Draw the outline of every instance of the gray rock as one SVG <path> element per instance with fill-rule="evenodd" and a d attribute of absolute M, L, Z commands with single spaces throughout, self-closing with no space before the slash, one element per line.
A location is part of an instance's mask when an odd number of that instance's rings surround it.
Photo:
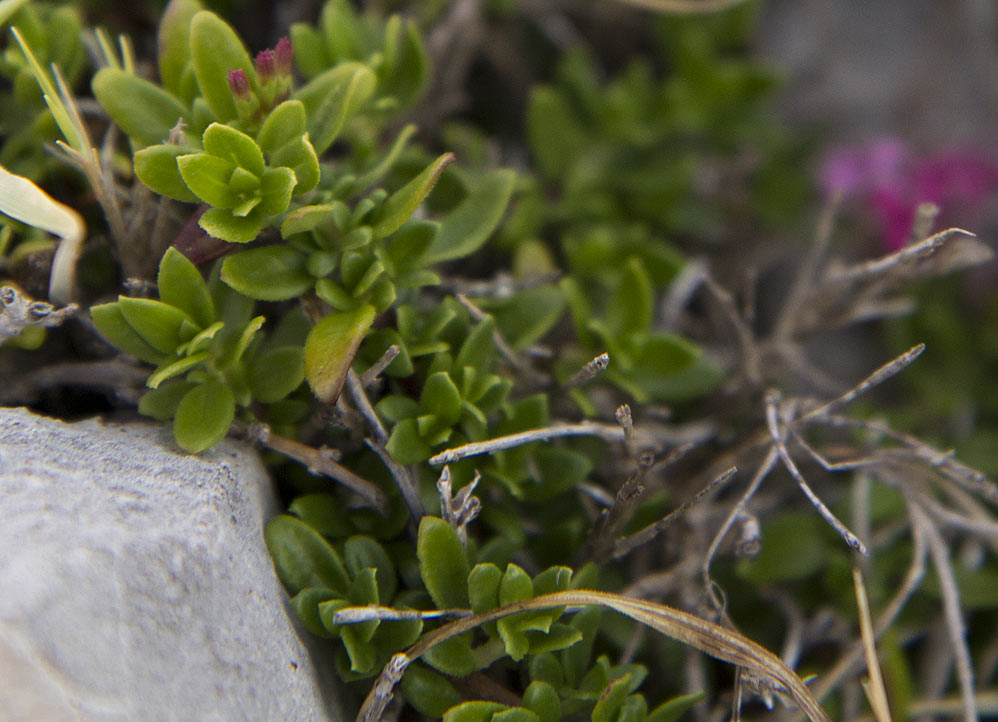
<path fill-rule="evenodd" d="M 278 509 L 266 472 L 253 451 L 229 441 L 195 458 L 176 451 L 167 428 L 143 423 L 113 425 L 94 420 L 69 425 L 19 409 L 0 409 L 0 719 L 12 720 L 343 720 L 329 663 L 314 663 L 303 631 L 299 634 L 262 538 L 263 525 Z"/>

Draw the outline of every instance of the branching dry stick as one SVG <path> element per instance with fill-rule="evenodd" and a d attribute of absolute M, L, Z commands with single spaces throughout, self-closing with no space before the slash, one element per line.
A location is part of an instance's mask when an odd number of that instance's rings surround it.
<path fill-rule="evenodd" d="M 859 396 L 895 375 L 905 368 L 920 356 L 925 349 L 925 344 L 918 344 L 879 368 L 839 397 L 805 414 L 800 420 L 804 422 L 817 417 L 825 416 L 848 404 Z"/>
<path fill-rule="evenodd" d="M 583 366 L 578 372 L 565 382 L 564 386 L 569 389 L 578 387 L 586 383 L 607 368 L 610 362 L 610 358 L 608 353 L 602 353 Z"/>
<path fill-rule="evenodd" d="M 336 452 L 325 448 L 317 449 L 273 433 L 268 425 L 258 422 L 251 424 L 234 422 L 232 429 L 249 440 L 301 463 L 311 473 L 324 475 L 341 483 L 359 496 L 383 516 L 388 512 L 387 500 L 383 492 L 373 483 L 355 474 L 335 461 L 333 457 Z"/>
<path fill-rule="evenodd" d="M 733 298 L 728 290 L 718 284 L 709 274 L 705 280 L 705 286 L 715 298 L 734 329 L 742 355 L 742 362 L 746 379 L 753 385 L 758 385 L 762 383 L 762 377 L 760 365 L 760 353 L 758 345 L 749 325 L 738 311 Z"/>
<path fill-rule="evenodd" d="M 352 369 L 348 369 L 346 377 L 346 384 L 357 410 L 361 415 L 379 443 L 386 443 L 389 436 L 373 408 L 366 394 L 362 380 Z"/>
<path fill-rule="evenodd" d="M 614 544 L 609 556 L 615 561 L 625 556 L 638 547 L 649 542 L 657 536 L 670 524 L 681 517 L 691 508 L 728 481 L 737 471 L 736 467 L 731 467 L 715 478 L 692 498 L 686 501 L 679 507 L 657 521 L 626 537 L 620 538 Z"/>
<path fill-rule="evenodd" d="M 866 547 L 828 508 L 814 492 L 810 487 L 788 453 L 783 439 L 784 433 L 779 427 L 777 406 L 778 402 L 777 392 L 771 391 L 766 394 L 766 415 L 767 425 L 775 447 L 786 468 L 823 519 L 839 533 L 850 547 L 864 556 L 869 555 Z"/>
<path fill-rule="evenodd" d="M 406 468 L 395 461 L 382 443 L 371 439 L 365 439 L 365 444 L 376 453 L 389 471 L 401 493 L 404 502 L 409 510 L 411 523 L 416 524 L 426 513 L 412 476 Z"/>
<path fill-rule="evenodd" d="M 981 495 L 993 502 L 998 502 L 998 487 L 985 474 L 965 465 L 953 458 L 953 451 L 941 451 L 912 436 L 899 432 L 888 426 L 874 421 L 859 419 L 833 414 L 810 418 L 809 422 L 822 424 L 836 428 L 859 429 L 887 437 L 905 446 L 904 455 L 898 458 L 919 460 L 970 491 Z M 900 452 L 892 451 L 895 455 Z"/>
<path fill-rule="evenodd" d="M 837 212 L 841 202 L 841 192 L 837 192 L 823 207 L 818 221 L 815 239 L 801 268 L 796 275 L 793 285 L 784 303 L 772 336 L 780 344 L 790 343 L 794 333 L 797 313 L 812 288 L 817 277 L 817 273 L 831 237 Z"/>
<path fill-rule="evenodd" d="M 534 442 L 547 441 L 556 438 L 570 436 L 594 436 L 609 442 L 620 442 L 625 440 L 624 430 L 618 426 L 591 422 L 585 422 L 577 424 L 556 424 L 546 427 L 508 435 L 481 442 L 474 442 L 458 447 L 446 450 L 430 458 L 428 462 L 432 465 L 449 464 L 461 459 L 486 453 L 490 454 Z"/>
<path fill-rule="evenodd" d="M 955 657 L 957 673 L 963 704 L 963 717 L 965 722 L 974 722 L 978 719 L 974 689 L 973 672 L 970 653 L 965 636 L 965 628 L 962 616 L 958 587 L 949 558 L 949 551 L 944 540 L 927 512 L 922 509 L 918 500 L 909 499 L 913 521 L 922 527 L 926 541 L 939 581 L 947 630 Z"/>
<path fill-rule="evenodd" d="M 756 492 L 764 479 L 771 472 L 779 457 L 776 447 L 771 447 L 765 458 L 758 468 L 746 491 L 735 505 L 714 537 L 705 555 L 701 568 L 701 576 L 709 599 L 716 602 L 713 580 L 710 575 L 710 565 L 722 542 L 748 502 Z"/>
<path fill-rule="evenodd" d="M 400 353 L 400 347 L 396 344 L 391 344 L 374 364 L 361 375 L 360 379 L 362 387 L 366 388 L 370 386 L 377 380 L 380 375 L 395 359 Z"/>

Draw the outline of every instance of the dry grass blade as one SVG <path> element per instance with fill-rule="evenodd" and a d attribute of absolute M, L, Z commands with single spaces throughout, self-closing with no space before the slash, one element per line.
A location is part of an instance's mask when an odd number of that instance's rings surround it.
<path fill-rule="evenodd" d="M 861 571 L 855 566 L 852 571 L 861 632 L 869 678 L 869 685 L 866 689 L 871 707 L 878 722 L 890 722 L 891 716 L 886 693 L 877 655 L 875 638 L 865 585 Z"/>
<path fill-rule="evenodd" d="M 832 722 L 807 686 L 779 657 L 742 635 L 689 613 L 663 605 L 605 592 L 582 590 L 573 590 L 544 595 L 496 609 L 483 614 L 457 619 L 425 635 L 410 648 L 392 658 L 368 695 L 357 718 L 357 722 L 378 722 L 391 696 L 392 687 L 409 663 L 442 642 L 487 623 L 518 613 L 560 607 L 579 608 L 593 605 L 608 608 L 648 626 L 662 634 L 714 657 L 742 668 L 756 680 L 773 690 L 787 693 L 813 722 Z"/>

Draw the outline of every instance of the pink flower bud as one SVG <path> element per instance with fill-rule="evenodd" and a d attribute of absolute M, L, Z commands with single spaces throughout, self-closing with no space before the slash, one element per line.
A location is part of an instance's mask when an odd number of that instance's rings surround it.
<path fill-rule="evenodd" d="M 291 42 L 287 36 L 280 39 L 274 49 L 277 71 L 280 75 L 290 77 L 292 73 L 293 52 Z"/>
<path fill-rule="evenodd" d="M 257 74 L 258 82 L 262 85 L 268 84 L 275 75 L 275 56 L 274 51 L 267 49 L 257 54 L 255 64 Z"/>
<path fill-rule="evenodd" d="M 251 100 L 251 91 L 248 79 L 244 70 L 240 69 L 230 70 L 228 76 L 228 83 L 234 98 L 238 101 L 247 101 Z"/>

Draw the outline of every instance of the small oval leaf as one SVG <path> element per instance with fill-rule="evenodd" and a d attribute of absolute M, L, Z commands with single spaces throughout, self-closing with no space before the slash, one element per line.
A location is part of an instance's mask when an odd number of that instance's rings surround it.
<path fill-rule="evenodd" d="M 171 247 L 165 253 L 160 263 L 157 279 L 159 294 L 162 301 L 182 310 L 202 329 L 211 325 L 215 319 L 214 305 L 203 278 L 195 265 L 175 248 Z"/>
<path fill-rule="evenodd" d="M 454 529 L 446 522 L 438 517 L 424 516 L 420 522 L 417 541 L 417 556 L 422 579 L 431 597 L 438 608 L 465 608 L 469 606 L 467 581 L 469 570 L 465 551 Z"/>
<path fill-rule="evenodd" d="M 320 320 L 308 335 L 305 346 L 305 376 L 316 397 L 326 403 L 333 403 L 339 395 L 351 363 L 364 336 L 377 314 L 372 306 L 365 305 L 356 309 L 332 313 Z"/>
<path fill-rule="evenodd" d="M 255 248 L 228 256 L 222 264 L 221 278 L 230 287 L 247 297 L 267 301 L 286 300 L 300 296 L 310 289 L 314 281 L 306 270 L 307 257 L 291 246 L 266 246 L 261 248 Z"/>
<path fill-rule="evenodd" d="M 175 200 L 191 203 L 200 201 L 198 196 L 191 191 L 182 177 L 177 162 L 177 157 L 191 155 L 193 148 L 174 145 L 161 144 L 150 146 L 136 152 L 133 158 L 134 170 L 140 181 L 156 193 Z"/>
<path fill-rule="evenodd" d="M 232 391 L 225 385 L 217 381 L 210 381 L 199 385 L 187 392 L 180 403 L 175 414 L 173 430 L 175 439 L 180 447 L 191 453 L 197 453 L 213 446 L 224 438 L 234 417 L 235 403 Z"/>
<path fill-rule="evenodd" d="M 182 336 L 182 329 L 184 322 L 193 325 L 193 321 L 181 310 L 169 304 L 150 299 L 125 297 L 119 297 L 118 305 L 125 319 L 140 337 L 156 350 L 166 354 L 172 354 L 180 343 L 186 340 Z"/>
<path fill-rule="evenodd" d="M 186 116 L 186 110 L 179 100 L 162 88 L 120 68 L 104 67 L 94 77 L 91 85 L 95 97 L 114 121 L 134 143 L 140 146 L 153 145 L 167 140 L 173 127 Z"/>
<path fill-rule="evenodd" d="M 339 554 L 317 531 L 299 519 L 281 514 L 267 525 L 264 536 L 269 551 L 273 559 L 278 576 L 292 595 L 308 587 L 322 587 L 332 590 L 342 597 L 350 585 L 350 580 Z"/>
<path fill-rule="evenodd" d="M 418 175 L 386 199 L 382 205 L 377 209 L 372 228 L 374 238 L 385 237 L 399 228 L 412 214 L 433 188 L 446 166 L 455 160 L 454 154 L 449 152 L 441 155 Z"/>
<path fill-rule="evenodd" d="M 471 254 L 482 246 L 498 225 L 505 211 L 511 197 L 516 177 L 515 173 L 507 168 L 491 172 L 442 222 L 438 233 L 425 259 L 427 264 L 459 258 Z"/>
<path fill-rule="evenodd" d="M 199 87 L 216 120 L 224 122 L 236 117 L 237 113 L 233 95 L 228 83 L 229 71 L 242 69 L 253 86 L 256 77 L 252 60 L 236 32 L 225 22 L 211 11 L 203 10 L 192 17 L 190 28 L 190 54 Z"/>

